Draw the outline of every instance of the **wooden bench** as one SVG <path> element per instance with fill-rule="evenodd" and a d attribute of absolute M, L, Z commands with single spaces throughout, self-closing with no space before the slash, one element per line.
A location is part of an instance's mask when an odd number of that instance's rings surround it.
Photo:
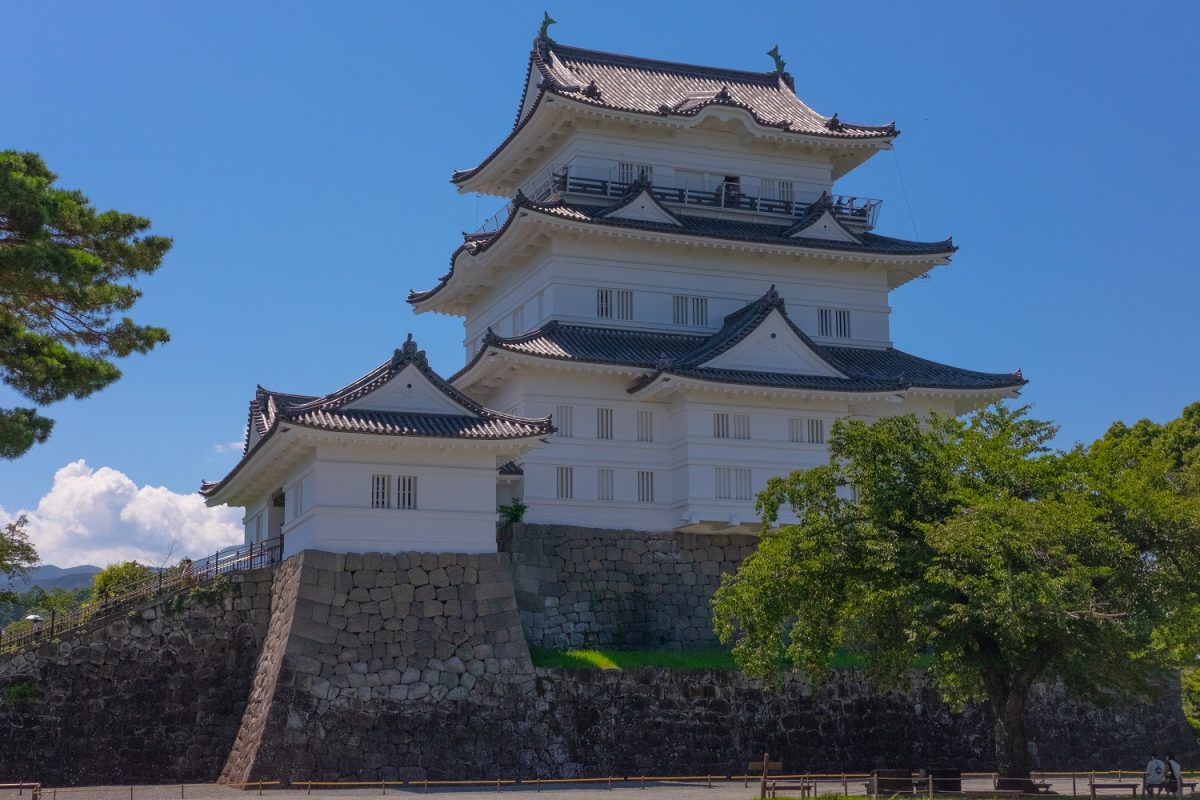
<path fill-rule="evenodd" d="M 923 779 L 914 778 L 911 770 L 902 770 L 882 769 L 873 771 L 873 779 L 864 784 L 867 796 L 871 796 L 876 793 L 880 795 L 907 794 L 913 794 L 916 787 L 924 783 Z"/>
<path fill-rule="evenodd" d="M 768 754 L 764 753 L 763 759 L 758 762 L 752 762 L 748 764 L 748 771 L 752 773 L 759 772 L 761 776 L 760 781 L 760 800 L 778 797 L 781 792 L 786 794 L 798 792 L 802 798 L 816 795 L 816 785 L 814 781 L 786 779 L 772 779 L 770 773 L 782 771 L 782 762 L 769 760 Z"/>
<path fill-rule="evenodd" d="M 1018 798 L 1024 793 L 1019 789 L 987 789 L 985 790 L 963 790 L 960 794 L 965 798 Z"/>
<path fill-rule="evenodd" d="M 1093 782 L 1089 782 L 1089 791 L 1091 798 L 1096 799 L 1096 789 L 1125 790 L 1127 789 L 1131 791 L 1131 796 L 1137 796 L 1140 784 L 1127 782 L 1105 782 L 1101 783 Z"/>

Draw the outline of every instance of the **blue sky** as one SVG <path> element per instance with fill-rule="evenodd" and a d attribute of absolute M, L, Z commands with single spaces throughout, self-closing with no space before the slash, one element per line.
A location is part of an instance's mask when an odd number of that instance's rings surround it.
<path fill-rule="evenodd" d="M 96 396 L 51 407 L 58 424 L 51 440 L 16 462 L 0 462 L 0 512 L 36 507 L 60 469 L 79 460 L 126 476 L 132 484 L 185 494 L 231 467 L 254 385 L 319 394 L 342 385 L 383 360 L 411 331 L 443 374 L 462 366 L 459 320 L 412 313 L 404 299 L 409 289 L 433 286 L 460 237 L 499 206 L 497 199 L 459 196 L 447 180 L 452 170 L 477 164 L 510 129 L 529 49 L 546 3 L 243 2 L 70 4 L 38 1 L 5 3 L 6 38 L 0 68 L 9 77 L 0 118 L 0 147 L 39 151 L 67 187 L 84 189 L 97 206 L 142 214 L 176 242 L 159 274 L 146 281 L 135 318 L 170 328 L 171 344 L 123 363 L 124 379 Z M 767 71 L 766 50 L 778 43 L 801 96 L 818 111 L 869 124 L 896 120 L 901 131 L 895 154 L 882 153 L 837 185 L 846 194 L 884 198 L 879 233 L 936 240 L 952 233 L 961 248 L 952 265 L 893 294 L 893 338 L 898 347 L 926 357 L 982 370 L 1024 369 L 1036 413 L 1061 423 L 1060 445 L 1098 437 L 1113 420 L 1168 419 L 1200 396 L 1196 307 L 1200 262 L 1192 245 L 1199 158 L 1191 136 L 1200 126 L 1194 34 L 1200 27 L 1200 6 L 1193 3 L 944 3 L 671 4 L 643 2 L 554 3 L 552 35 L 565 43 L 697 63 Z M 18 402 L 0 387 L 0 407 Z"/>

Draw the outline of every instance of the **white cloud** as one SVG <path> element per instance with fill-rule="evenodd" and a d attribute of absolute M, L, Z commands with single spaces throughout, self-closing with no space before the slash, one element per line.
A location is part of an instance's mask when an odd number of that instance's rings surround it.
<path fill-rule="evenodd" d="M 126 474 L 108 467 L 93 469 L 82 459 L 57 470 L 51 489 L 40 500 L 35 510 L 9 511 L 0 506 L 0 525 L 24 513 L 29 519 L 28 530 L 43 562 L 63 567 L 84 564 L 106 565 L 131 559 L 156 566 L 169 555 L 171 564 L 183 556 L 198 557 L 242 541 L 241 511 L 227 507 L 207 508 L 199 494 L 177 494 L 163 487 L 137 486 Z"/>
<path fill-rule="evenodd" d="M 218 443 L 213 446 L 214 451 L 221 454 L 234 453 L 241 454 L 243 447 L 243 439 L 238 440 L 225 443 Z"/>

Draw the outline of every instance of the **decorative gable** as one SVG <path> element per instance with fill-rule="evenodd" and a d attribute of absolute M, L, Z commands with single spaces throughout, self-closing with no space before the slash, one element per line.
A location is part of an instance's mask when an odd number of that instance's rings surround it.
<path fill-rule="evenodd" d="M 774 308 L 757 327 L 738 343 L 709 360 L 696 365 L 703 368 L 746 371 L 814 375 L 833 377 L 845 377 L 820 356 L 796 331 L 779 308 Z"/>
<path fill-rule="evenodd" d="M 664 207 L 650 194 L 648 181 L 639 181 L 632 186 L 627 199 L 597 215 L 609 218 L 643 221 L 682 227 L 680 220 Z"/>
<path fill-rule="evenodd" d="M 409 363 L 388 380 L 367 394 L 343 406 L 346 410 L 359 410 L 475 416 L 479 415 L 455 402 L 433 383 L 415 363 Z"/>
<path fill-rule="evenodd" d="M 827 208 L 826 210 L 809 223 L 803 227 L 797 226 L 790 230 L 787 235 L 793 238 L 809 238 L 860 244 L 859 239 L 841 224 Z"/>

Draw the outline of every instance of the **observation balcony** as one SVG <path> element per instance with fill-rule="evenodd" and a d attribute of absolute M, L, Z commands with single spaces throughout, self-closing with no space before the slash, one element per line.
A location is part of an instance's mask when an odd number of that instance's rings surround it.
<path fill-rule="evenodd" d="M 544 200 L 553 194 L 581 204 L 607 204 L 622 197 L 639 178 L 649 179 L 651 196 L 666 205 L 695 213 L 728 212 L 778 219 L 780 224 L 803 215 L 819 196 L 806 200 L 801 197 L 794 182 L 786 179 L 691 172 L 653 165 L 604 162 L 594 159 L 577 157 L 563 164 L 549 167 L 526 185 L 525 192 L 534 200 Z M 855 231 L 872 230 L 876 223 L 883 200 L 853 196 L 831 195 L 833 215 L 846 227 Z M 476 232 L 485 233 L 498 229 L 508 217 L 510 206 L 506 205 L 485 221 Z"/>

